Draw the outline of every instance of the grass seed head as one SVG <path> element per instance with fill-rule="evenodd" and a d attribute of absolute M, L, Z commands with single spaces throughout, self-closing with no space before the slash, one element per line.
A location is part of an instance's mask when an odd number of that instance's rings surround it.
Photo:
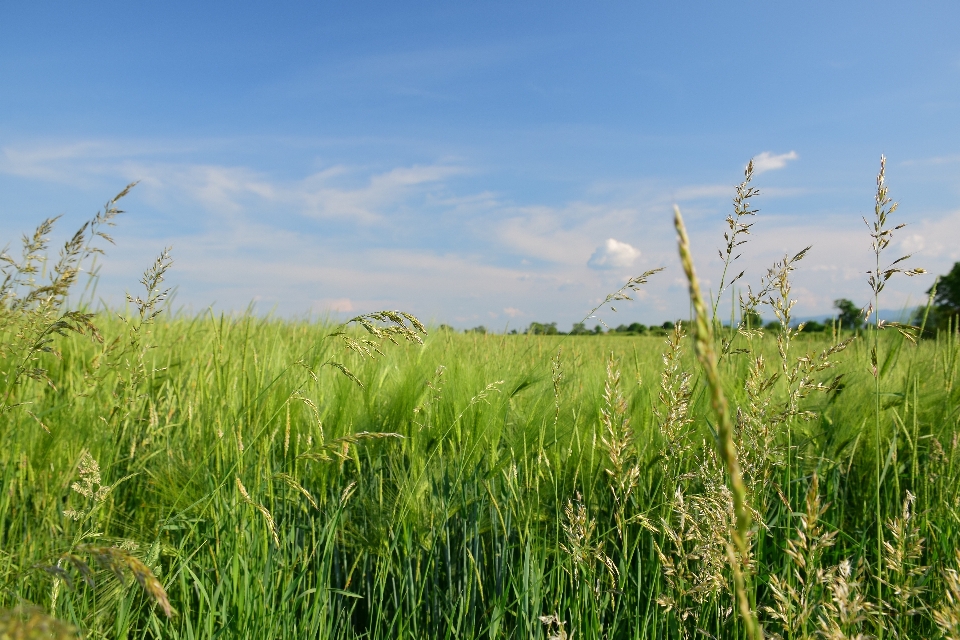
<path fill-rule="evenodd" d="M 79 638 L 76 628 L 49 615 L 41 609 L 36 607 L 18 607 L 14 609 L 0 609 L 0 640 L 71 640 Z"/>

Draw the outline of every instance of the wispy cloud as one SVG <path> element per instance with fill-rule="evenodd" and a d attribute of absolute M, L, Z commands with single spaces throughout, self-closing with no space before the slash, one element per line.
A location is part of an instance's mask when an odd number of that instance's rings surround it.
<path fill-rule="evenodd" d="M 798 154 L 792 150 L 790 152 L 776 155 L 768 151 L 763 152 L 754 157 L 754 173 L 758 175 L 768 171 L 782 169 L 791 161 L 798 159 Z"/>
<path fill-rule="evenodd" d="M 191 200 L 213 213 L 232 215 L 265 207 L 282 208 L 285 212 L 317 220 L 340 219 L 368 225 L 382 220 L 386 211 L 400 203 L 423 196 L 430 188 L 466 171 L 463 167 L 450 164 L 415 165 L 396 167 L 377 172 L 345 165 L 330 166 L 300 179 L 280 179 L 249 167 L 207 163 L 172 162 L 162 157 L 171 151 L 183 157 L 187 149 L 147 144 L 122 145 L 114 142 L 84 141 L 74 143 L 3 147 L 0 151 L 0 173 L 14 176 L 88 188 L 106 180 L 137 181 L 155 197 Z"/>
<path fill-rule="evenodd" d="M 382 207 L 401 201 L 419 188 L 440 183 L 446 178 L 465 172 L 461 167 L 441 165 L 401 167 L 371 176 L 365 185 L 351 190 L 329 184 L 332 176 L 329 172 L 315 174 L 298 185 L 293 185 L 288 198 L 292 204 L 301 204 L 304 214 L 317 218 L 348 218 L 369 223 L 380 219 Z"/>
<path fill-rule="evenodd" d="M 0 148 L 0 173 L 76 187 L 143 179 L 127 208 L 153 225 L 120 226 L 117 245 L 104 265 L 101 290 L 132 285 L 150 255 L 172 243 L 176 263 L 170 279 L 179 286 L 180 300 L 199 309 L 215 301 L 221 309 L 243 309 L 253 299 L 262 310 L 276 307 L 280 313 L 357 313 L 381 307 L 404 308 L 434 320 L 467 326 L 533 319 L 571 323 L 635 270 L 667 265 L 671 273 L 653 280 L 633 307 L 645 323 L 683 314 L 687 306 L 668 210 L 672 201 L 687 202 L 698 266 L 706 287 L 719 267 L 716 255 L 732 187 L 714 184 L 644 185 L 630 193 L 610 188 L 565 201 L 517 203 L 510 194 L 491 191 L 487 180 L 466 164 L 435 162 L 374 168 L 335 163 L 300 177 L 278 176 L 252 166 L 198 161 L 205 158 L 142 144 L 133 154 L 110 142 Z M 795 275 L 798 314 L 828 312 L 834 297 L 860 298 L 868 249 L 859 218 L 826 221 L 781 213 L 769 217 L 762 211 L 738 266 L 748 271 L 744 282 L 754 283 L 773 261 L 812 243 L 815 249 Z M 936 274 L 960 256 L 947 240 L 960 236 L 960 211 L 909 227 L 897 240 L 904 252 L 922 251 L 923 265 Z M 783 166 L 797 154 L 759 155 L 767 167 Z M 908 299 L 906 284 L 896 283 L 890 287 L 890 304 Z"/>
<path fill-rule="evenodd" d="M 278 180 L 244 167 L 207 166 L 203 165 L 175 166 L 140 164 L 135 167 L 126 166 L 127 173 L 140 175 L 147 186 L 168 191 L 186 191 L 212 211 L 235 213 L 242 210 L 254 210 L 263 206 L 282 207 L 285 211 L 316 220 L 337 219 L 366 224 L 382 221 L 386 211 L 399 203 L 423 196 L 425 191 L 447 178 L 465 172 L 461 167 L 445 165 L 399 167 L 370 175 L 354 187 L 347 184 L 356 181 L 359 170 L 344 166 L 330 167 L 299 180 Z"/>
<path fill-rule="evenodd" d="M 956 155 L 938 156 L 926 158 L 912 159 L 906 160 L 900 163 L 903 166 L 918 166 L 939 165 L 960 163 L 960 154 Z"/>

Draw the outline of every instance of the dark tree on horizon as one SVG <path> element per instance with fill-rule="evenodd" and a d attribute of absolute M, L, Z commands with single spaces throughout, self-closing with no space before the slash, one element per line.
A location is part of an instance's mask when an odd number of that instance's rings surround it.
<path fill-rule="evenodd" d="M 928 321 L 928 326 L 934 326 L 944 328 L 948 326 L 948 320 L 960 314 L 960 262 L 955 262 L 952 268 L 947 274 L 940 276 L 936 283 L 936 291 L 933 301 L 931 317 Z M 933 290 L 933 286 L 927 290 L 928 296 Z"/>
<path fill-rule="evenodd" d="M 834 301 L 834 307 L 839 311 L 838 320 L 841 328 L 858 329 L 862 326 L 863 320 L 861 310 L 855 303 L 848 299 L 842 298 Z"/>

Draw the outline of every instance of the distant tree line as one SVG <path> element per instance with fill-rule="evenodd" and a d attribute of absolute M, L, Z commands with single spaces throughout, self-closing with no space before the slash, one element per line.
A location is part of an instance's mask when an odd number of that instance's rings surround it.
<path fill-rule="evenodd" d="M 635 322 L 628 325 L 622 324 L 614 328 L 608 327 L 598 324 L 592 329 L 587 328 L 585 323 L 575 323 L 570 331 L 566 332 L 559 329 L 556 322 L 545 323 L 541 322 L 533 322 L 524 330 L 511 329 L 507 334 L 516 335 L 522 334 L 529 335 L 592 335 L 613 334 L 636 335 L 666 335 L 681 320 L 676 321 L 668 321 L 658 326 L 649 326 Z M 481 325 L 476 327 L 464 330 L 464 333 L 487 334 L 488 330 L 485 326 Z M 453 327 L 443 324 L 437 328 L 441 331 L 456 331 Z"/>
<path fill-rule="evenodd" d="M 927 290 L 928 295 L 934 295 L 929 308 L 925 305 L 915 308 L 910 321 L 918 326 L 925 324 L 928 336 L 938 329 L 956 329 L 960 323 L 960 262 L 956 262 L 948 274 L 939 277 L 935 286 Z M 550 335 L 595 335 L 608 334 L 631 335 L 666 335 L 680 320 L 649 326 L 636 322 L 627 325 L 623 323 L 614 328 L 598 324 L 591 330 L 582 322 L 574 324 L 569 332 L 560 331 L 556 322 L 533 322 L 524 330 L 510 329 L 509 334 Z M 804 323 L 804 333 L 814 333 L 837 330 L 860 331 L 865 325 L 864 309 L 849 299 L 841 298 L 834 301 L 833 307 L 837 312 L 836 316 L 823 322 L 812 320 Z M 748 328 L 764 328 L 775 331 L 781 325 L 776 321 L 765 322 L 759 313 L 754 310 L 748 312 L 741 320 L 742 325 Z M 465 333 L 487 334 L 488 329 L 482 325 L 466 330 Z M 440 325 L 440 331 L 456 331 L 452 326 Z"/>

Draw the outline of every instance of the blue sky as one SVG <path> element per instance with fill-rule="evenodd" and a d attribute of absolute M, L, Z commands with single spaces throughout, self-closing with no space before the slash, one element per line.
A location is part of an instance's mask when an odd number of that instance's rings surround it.
<path fill-rule="evenodd" d="M 957 3 L 387 3 L 226 2 L 86 3 L 6 2 L 0 10 L 0 238 L 13 241 L 47 215 L 63 214 L 59 232 L 65 236 L 129 181 L 138 180 L 101 271 L 100 296 L 117 305 L 162 248 L 172 245 L 177 303 L 195 309 L 244 310 L 249 304 L 284 315 L 341 314 L 397 307 L 454 326 L 522 327 L 535 320 L 569 326 L 630 275 L 664 265 L 639 300 L 603 317 L 608 323 L 659 322 L 689 313 L 670 222 L 674 202 L 684 211 L 707 286 L 720 280 L 717 253 L 734 188 L 749 158 L 758 157 L 759 216 L 741 261 L 753 285 L 774 260 L 810 244 L 815 247 L 795 276 L 796 314 L 825 314 L 838 296 L 866 304 L 870 243 L 860 216 L 870 214 L 880 153 L 888 156 L 888 182 L 904 223 L 891 252 L 916 252 L 914 264 L 944 274 L 960 256 L 960 44 L 954 33 L 960 14 Z M 895 308 L 921 300 L 932 276 L 891 283 L 883 307 Z"/>

